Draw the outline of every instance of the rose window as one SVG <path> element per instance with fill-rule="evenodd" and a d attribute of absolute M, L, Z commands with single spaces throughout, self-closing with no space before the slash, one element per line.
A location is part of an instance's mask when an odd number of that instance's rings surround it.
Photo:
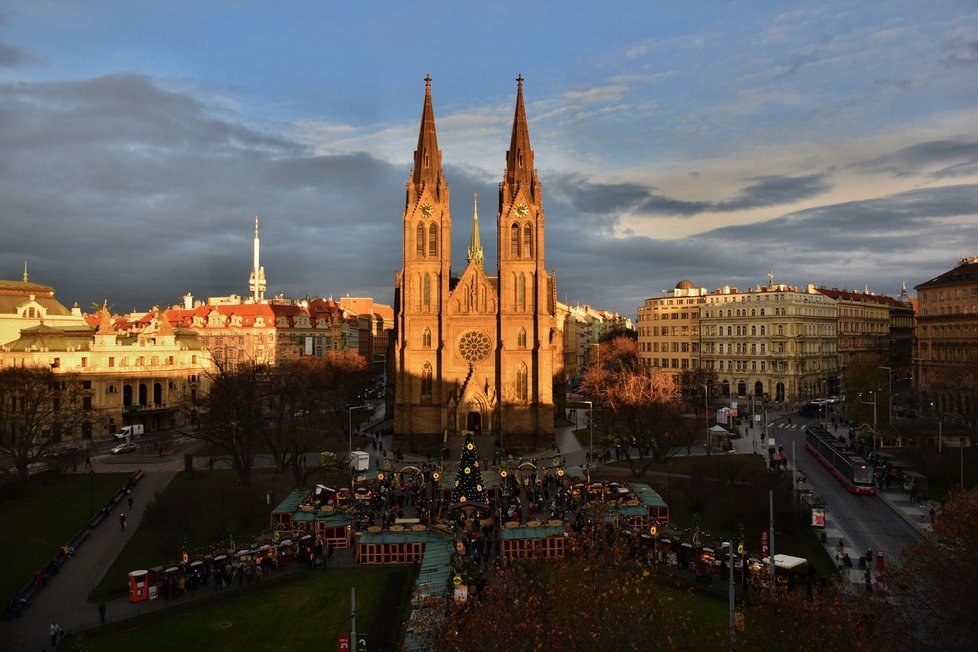
<path fill-rule="evenodd" d="M 459 352 L 462 358 L 467 361 L 473 363 L 478 363 L 488 358 L 492 351 L 492 346 L 491 341 L 488 335 L 481 331 L 467 331 L 460 337 L 458 345 Z"/>

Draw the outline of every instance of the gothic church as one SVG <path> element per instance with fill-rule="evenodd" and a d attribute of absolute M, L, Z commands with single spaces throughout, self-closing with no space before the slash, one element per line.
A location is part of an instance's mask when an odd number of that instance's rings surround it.
<path fill-rule="evenodd" d="M 497 223 L 497 265 L 492 276 L 485 268 L 476 204 L 465 268 L 459 276 L 452 277 L 450 194 L 442 169 L 442 155 L 437 142 L 430 80 L 427 76 L 418 143 L 406 192 L 406 204 L 403 215 L 403 267 L 397 275 L 395 293 L 396 337 L 392 372 L 395 376 L 394 430 L 396 434 L 456 434 L 466 431 L 489 434 L 505 442 L 514 436 L 554 432 L 554 385 L 562 374 L 562 338 L 556 318 L 556 274 L 545 270 L 545 225 L 541 186 L 534 164 L 523 97 L 522 77 L 518 78 L 516 106 L 504 178 L 500 184 Z"/>

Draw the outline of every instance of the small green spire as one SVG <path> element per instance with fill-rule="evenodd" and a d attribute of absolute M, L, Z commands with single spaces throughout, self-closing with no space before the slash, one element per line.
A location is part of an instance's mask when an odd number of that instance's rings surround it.
<path fill-rule="evenodd" d="M 484 254 L 480 239 L 477 206 L 477 193 L 474 194 L 473 230 L 467 257 L 469 263 L 476 262 L 480 267 L 484 267 Z"/>

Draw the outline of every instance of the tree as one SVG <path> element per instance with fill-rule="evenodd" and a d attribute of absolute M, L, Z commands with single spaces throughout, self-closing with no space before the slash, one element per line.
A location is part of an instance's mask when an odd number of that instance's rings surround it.
<path fill-rule="evenodd" d="M 31 367 L 8 367 L 0 370 L 0 452 L 11 460 L 22 480 L 28 480 L 30 465 L 56 459 L 63 446 L 62 439 L 73 434 L 86 416 L 80 398 L 80 381 L 72 374 L 56 374 L 48 367 L 35 366 Z"/>
<path fill-rule="evenodd" d="M 297 487 L 303 485 L 309 473 L 302 467 L 302 456 L 322 442 L 324 435 L 332 433 L 337 435 L 346 433 L 348 409 L 357 394 L 363 391 L 369 379 L 369 372 L 366 361 L 357 353 L 350 351 L 331 351 L 322 357 L 305 357 L 296 359 L 270 373 L 270 400 L 268 425 L 263 434 L 265 442 L 273 456 L 278 470 L 291 469 Z"/>
<path fill-rule="evenodd" d="M 720 642 L 716 628 L 691 617 L 682 592 L 664 587 L 656 581 L 658 576 L 618 547 L 600 550 L 586 545 L 588 533 L 570 536 L 570 551 L 565 559 L 501 563 L 496 566 L 484 589 L 464 603 L 450 605 L 447 612 L 417 624 L 415 630 L 425 649 L 463 652 L 489 649 L 589 651 L 598 650 L 638 650 L 717 649 Z"/>
<path fill-rule="evenodd" d="M 630 467 L 635 477 L 642 477 L 652 464 L 664 461 L 682 446 L 691 441 L 692 433 L 681 414 L 679 396 L 673 377 L 654 367 L 644 367 L 639 359 L 637 342 L 621 336 L 602 346 L 600 359 L 593 359 L 582 380 L 582 386 L 590 396 L 600 397 L 602 427 L 607 434 L 613 432 L 626 436 L 626 450 L 630 443 L 638 450 L 638 459 L 628 457 Z"/>
<path fill-rule="evenodd" d="M 934 517 L 932 533 L 902 553 L 899 566 L 893 565 L 882 576 L 884 590 L 873 605 L 879 610 L 883 642 L 892 649 L 965 651 L 978 649 L 978 612 L 974 609 L 978 601 L 978 566 L 974 561 L 974 554 L 978 547 L 978 494 L 956 491 L 949 494 L 940 513 Z"/>
<path fill-rule="evenodd" d="M 211 376 L 210 392 L 203 400 L 199 427 L 192 436 L 211 443 L 227 452 L 230 457 L 233 469 L 237 472 L 240 485 L 248 487 L 260 436 L 265 426 L 265 411 L 269 405 L 270 371 L 268 365 L 251 362 L 236 364 L 232 370 L 225 363 L 215 360 L 216 371 Z"/>
<path fill-rule="evenodd" d="M 468 503 L 474 503 L 483 505 L 487 504 L 487 496 L 484 485 L 477 452 L 471 436 L 467 435 L 462 449 L 457 473 L 451 498 L 451 504 Z"/>
<path fill-rule="evenodd" d="M 865 423 L 873 424 L 873 405 L 875 400 L 876 418 L 877 423 L 889 423 L 890 386 L 888 373 L 880 368 L 881 360 L 876 354 L 868 354 L 846 366 L 842 374 L 846 400 L 846 414 L 849 420 L 857 424 Z"/>

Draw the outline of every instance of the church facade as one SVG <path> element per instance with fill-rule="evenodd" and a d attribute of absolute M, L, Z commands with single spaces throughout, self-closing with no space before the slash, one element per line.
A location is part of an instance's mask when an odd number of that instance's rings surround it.
<path fill-rule="evenodd" d="M 395 299 L 396 318 L 393 369 L 395 389 L 394 428 L 396 434 L 454 434 L 466 431 L 491 434 L 502 440 L 521 435 L 554 432 L 554 386 L 562 384 L 562 339 L 556 314 L 556 274 L 545 269 L 545 222 L 541 186 L 534 164 L 520 76 L 506 169 L 499 191 L 496 225 L 497 255 L 496 270 L 486 270 L 480 238 L 477 205 L 473 213 L 471 237 L 465 267 L 459 276 L 452 275 L 451 254 L 452 219 L 449 188 L 442 170 L 442 152 L 438 149 L 430 81 L 427 77 L 419 137 L 407 190 L 403 219 L 403 267 L 396 276 Z"/>

